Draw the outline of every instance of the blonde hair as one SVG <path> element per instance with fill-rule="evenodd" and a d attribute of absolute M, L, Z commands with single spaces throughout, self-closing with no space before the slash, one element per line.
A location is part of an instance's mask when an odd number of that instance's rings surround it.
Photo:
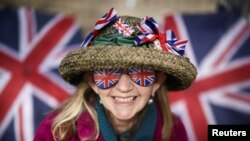
<path fill-rule="evenodd" d="M 90 137 L 81 139 L 82 141 L 87 140 L 97 140 L 97 139 L 99 135 L 99 126 L 97 116 L 97 114 L 93 106 L 94 98 L 95 100 L 95 95 L 91 88 L 84 82 L 83 82 L 79 84 L 75 93 L 70 99 L 65 102 L 59 110 L 59 113 L 53 121 L 52 126 L 52 132 L 54 139 L 54 140 L 61 141 L 67 140 L 77 132 L 76 130 L 75 123 L 78 118 L 81 114 L 81 113 L 86 111 L 89 113 L 93 120 L 96 128 L 95 127 L 95 132 Z M 166 94 L 167 89 L 166 88 L 166 84 L 163 84 L 158 90 L 155 98 L 158 103 L 159 103 L 163 118 L 162 139 L 165 141 L 169 140 L 170 137 L 173 124 L 172 114 L 171 113 Z"/>
<path fill-rule="evenodd" d="M 80 139 L 83 140 L 96 140 L 99 134 L 99 128 L 96 111 L 95 110 L 93 106 L 94 96 L 93 92 L 89 85 L 84 82 L 83 82 L 78 85 L 78 86 L 75 93 L 74 94 L 71 98 L 64 103 L 62 105 L 60 109 L 58 109 L 59 113 L 53 121 L 52 124 L 52 132 L 54 139 L 58 141 L 62 141 L 66 140 L 76 133 L 76 130 L 75 123 L 78 118 L 81 114 L 82 112 L 86 111 L 90 114 L 93 119 L 95 126 L 96 126 L 95 131 L 91 137 Z"/>
<path fill-rule="evenodd" d="M 163 141 L 167 141 L 170 140 L 170 137 L 172 133 L 173 121 L 173 115 L 172 115 L 170 106 L 167 94 L 167 86 L 166 81 L 165 81 L 158 90 L 156 96 L 156 101 L 159 103 L 161 112 L 162 114 L 163 122 L 162 135 L 162 139 Z"/>

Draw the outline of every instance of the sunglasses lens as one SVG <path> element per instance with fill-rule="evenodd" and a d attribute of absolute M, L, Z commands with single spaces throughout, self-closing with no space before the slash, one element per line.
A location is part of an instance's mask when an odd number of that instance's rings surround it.
<path fill-rule="evenodd" d="M 106 89 L 111 87 L 115 85 L 118 81 L 122 73 L 122 70 L 120 69 L 98 69 L 100 70 L 95 70 L 93 73 L 94 80 L 97 86 L 101 89 Z"/>
<path fill-rule="evenodd" d="M 155 71 L 153 70 L 142 68 L 138 68 L 134 69 L 128 69 L 128 73 L 131 79 L 137 84 L 141 86 L 147 87 L 152 85 L 155 79 Z"/>

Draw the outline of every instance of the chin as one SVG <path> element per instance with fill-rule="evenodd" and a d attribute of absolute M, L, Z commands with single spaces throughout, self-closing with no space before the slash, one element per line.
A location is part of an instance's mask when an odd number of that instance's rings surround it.
<path fill-rule="evenodd" d="M 122 121 L 133 119 L 131 118 L 135 117 L 135 114 L 116 114 L 114 115 L 116 119 L 117 118 L 119 120 L 124 120 Z"/>

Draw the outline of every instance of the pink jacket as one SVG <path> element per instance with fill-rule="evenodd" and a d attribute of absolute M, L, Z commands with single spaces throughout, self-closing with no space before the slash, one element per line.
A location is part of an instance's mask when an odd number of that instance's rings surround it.
<path fill-rule="evenodd" d="M 80 138 L 88 136 L 92 134 L 95 128 L 93 123 L 94 123 L 90 115 L 86 112 L 85 112 L 81 114 L 81 115 L 78 119 L 76 125 L 77 133 L 75 136 L 71 137 L 70 141 L 80 141 Z M 51 131 L 51 125 L 53 120 L 56 115 L 55 111 L 54 113 L 49 114 L 40 124 L 40 125 L 36 132 L 34 139 L 34 141 L 54 141 L 53 138 Z M 173 131 L 171 137 L 170 141 L 188 141 L 186 131 L 180 119 L 176 117 L 174 123 Z M 161 133 L 163 123 L 162 121 L 161 114 L 158 110 L 156 129 L 154 136 L 154 141 L 161 141 L 162 139 L 162 131 Z M 98 141 L 104 141 L 102 136 L 100 134 L 97 140 Z"/>

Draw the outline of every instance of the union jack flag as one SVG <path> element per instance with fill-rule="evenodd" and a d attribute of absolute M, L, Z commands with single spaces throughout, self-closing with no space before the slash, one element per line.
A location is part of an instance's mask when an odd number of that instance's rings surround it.
<path fill-rule="evenodd" d="M 148 86 L 152 85 L 153 81 L 154 83 L 155 77 L 155 72 L 153 70 L 142 68 L 138 68 L 134 69 L 128 69 L 128 73 L 131 79 L 137 84 L 141 86 Z"/>
<path fill-rule="evenodd" d="M 123 34 L 125 36 L 129 36 L 135 31 L 129 24 L 125 23 L 125 21 L 123 19 L 119 18 L 118 21 L 115 22 L 114 26 L 117 31 L 118 29 L 118 33 Z"/>
<path fill-rule="evenodd" d="M 237 11 L 226 12 L 222 10 L 217 13 L 194 15 L 185 15 L 175 14 L 165 17 L 165 30 L 171 29 L 176 33 L 178 38 L 189 40 L 186 50 L 186 54 L 198 69 L 198 76 L 196 80 L 190 88 L 184 91 L 180 91 L 169 95 L 173 112 L 180 116 L 187 130 L 189 139 L 191 141 L 207 141 L 207 125 L 212 124 L 250 124 L 250 42 L 250 25 Z"/>
<path fill-rule="evenodd" d="M 22 8 L 5 8 L 0 10 L 0 93 L 0 141 L 32 141 L 34 133 L 40 122 L 46 115 L 51 110 L 68 97 L 75 88 L 65 83 L 60 77 L 57 70 L 59 63 L 69 50 L 80 46 L 82 39 L 81 32 L 78 25 L 74 21 L 72 17 L 68 17 L 61 15 L 51 15 L 20 7 Z"/>
<path fill-rule="evenodd" d="M 95 70 L 94 73 L 94 80 L 96 84 L 99 88 L 104 89 L 114 86 L 118 81 L 122 73 L 122 70 L 120 69 L 98 69 L 100 70 Z"/>

